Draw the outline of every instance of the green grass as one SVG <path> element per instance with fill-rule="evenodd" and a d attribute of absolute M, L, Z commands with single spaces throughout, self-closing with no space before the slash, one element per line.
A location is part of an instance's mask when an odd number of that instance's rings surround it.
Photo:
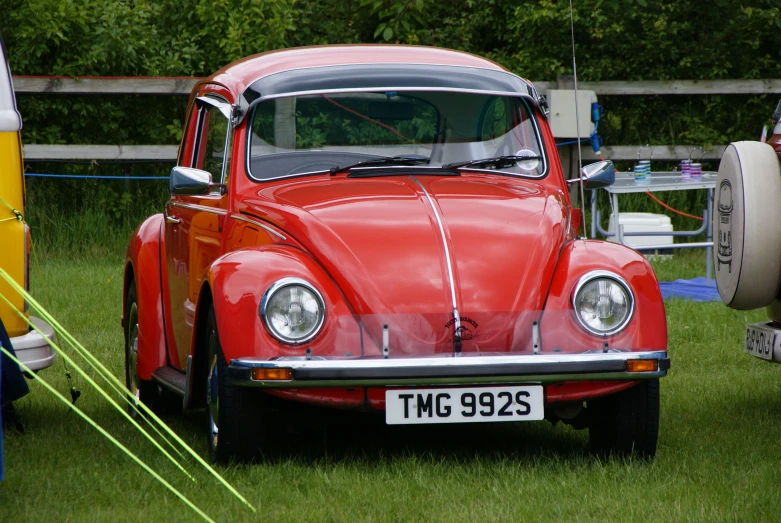
<path fill-rule="evenodd" d="M 704 304 L 675 300 L 666 302 L 672 371 L 662 382 L 662 414 L 658 455 L 652 463 L 598 458 L 587 453 L 587 432 L 545 422 L 447 427 L 384 427 L 381 421 L 356 417 L 332 419 L 327 431 L 280 428 L 279 454 L 273 461 L 257 465 L 218 468 L 260 511 L 254 516 L 189 460 L 199 483 L 192 484 L 150 446 L 80 378 L 76 381 L 83 394 L 77 404 L 137 453 L 217 521 L 291 520 L 378 521 L 483 521 L 579 519 L 596 520 L 773 520 L 781 511 L 781 498 L 776 490 L 781 466 L 781 369 L 742 353 L 743 324 L 763 318 L 763 312 L 738 313 L 719 303 Z M 31 383 L 32 393 L 16 405 L 26 427 L 24 435 L 10 429 L 5 436 L 6 481 L 0 483 L 0 521 L 193 521 L 195 514 L 37 384 Z M 117 376 L 122 376 L 121 263 L 115 258 L 42 259 L 33 272 L 33 294 L 78 339 L 104 361 Z M 704 274 L 704 255 L 699 250 L 656 263 L 660 279 L 688 278 Z M 204 455 L 203 412 L 165 417 L 182 437 Z M 64 394 L 68 392 L 61 362 L 40 374 Z"/>

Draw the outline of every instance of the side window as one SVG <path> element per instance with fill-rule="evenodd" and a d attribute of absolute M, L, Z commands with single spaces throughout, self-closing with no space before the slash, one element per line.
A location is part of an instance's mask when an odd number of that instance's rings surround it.
<path fill-rule="evenodd" d="M 201 107 L 201 120 L 200 141 L 197 154 L 195 167 L 211 173 L 213 183 L 222 183 L 223 170 L 226 158 L 226 149 L 229 125 L 228 120 L 217 107 L 210 106 Z"/>
<path fill-rule="evenodd" d="M 184 136 L 181 144 L 177 161 L 177 165 L 184 167 L 194 167 L 193 157 L 194 145 L 197 141 L 197 136 L 199 124 L 200 112 L 197 104 L 193 103 L 190 108 L 188 117 L 184 131 Z"/>

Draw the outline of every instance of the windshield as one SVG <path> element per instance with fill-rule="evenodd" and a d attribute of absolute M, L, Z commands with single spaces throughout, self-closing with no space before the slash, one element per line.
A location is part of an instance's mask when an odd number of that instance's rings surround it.
<path fill-rule="evenodd" d="M 546 173 L 546 164 L 536 125 L 526 101 L 521 98 L 457 92 L 406 91 L 390 92 L 329 93 L 271 99 L 258 104 L 253 111 L 250 127 L 249 168 L 251 176 L 259 181 L 290 176 L 339 171 L 413 169 L 417 172 L 430 170 L 432 174 L 450 168 L 497 172 L 528 177 L 540 177 Z M 489 162 L 467 165 L 470 161 L 525 155 L 529 160 Z"/>

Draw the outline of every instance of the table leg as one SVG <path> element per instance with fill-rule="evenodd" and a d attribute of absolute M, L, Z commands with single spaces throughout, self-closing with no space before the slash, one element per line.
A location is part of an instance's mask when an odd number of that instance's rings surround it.
<path fill-rule="evenodd" d="M 616 238 L 619 243 L 624 244 L 623 231 L 620 225 L 619 220 L 619 214 L 618 195 L 614 192 L 611 196 L 613 204 L 612 208 L 613 220 L 615 227 Z"/>
<path fill-rule="evenodd" d="M 707 202 L 707 214 L 706 219 L 708 220 L 707 227 L 706 239 L 710 244 L 710 246 L 706 248 L 706 279 L 711 280 L 712 268 L 713 240 L 712 221 L 713 203 L 714 189 L 708 189 Z"/>

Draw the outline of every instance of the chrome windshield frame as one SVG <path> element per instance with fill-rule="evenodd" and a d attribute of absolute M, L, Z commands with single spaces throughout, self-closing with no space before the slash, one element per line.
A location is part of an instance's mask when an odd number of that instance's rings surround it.
<path fill-rule="evenodd" d="M 522 93 L 449 88 L 388 87 L 373 87 L 371 88 L 356 88 L 332 90 L 315 90 L 276 94 L 258 98 L 253 101 L 246 110 L 249 117 L 245 131 L 246 135 L 244 156 L 246 173 L 249 179 L 256 183 L 261 183 L 279 180 L 326 174 L 330 170 L 320 170 L 263 178 L 258 178 L 253 175 L 251 167 L 252 130 L 255 114 L 255 107 L 264 101 L 302 96 L 333 94 L 363 93 L 383 91 L 402 92 L 452 92 L 492 96 L 500 96 L 521 99 L 532 123 L 536 140 L 540 150 L 543 167 L 540 175 L 522 174 L 496 169 L 491 169 L 468 167 L 458 167 L 457 171 L 473 172 L 506 176 L 522 179 L 535 180 L 545 178 L 549 174 L 550 166 L 548 159 L 548 152 L 535 114 L 528 102 L 532 102 L 532 106 L 538 106 L 538 102 L 530 95 Z M 404 166 L 405 174 L 409 174 L 409 169 L 429 170 L 434 171 L 441 168 L 429 166 Z M 376 169 L 387 169 L 392 166 L 383 166 Z"/>

